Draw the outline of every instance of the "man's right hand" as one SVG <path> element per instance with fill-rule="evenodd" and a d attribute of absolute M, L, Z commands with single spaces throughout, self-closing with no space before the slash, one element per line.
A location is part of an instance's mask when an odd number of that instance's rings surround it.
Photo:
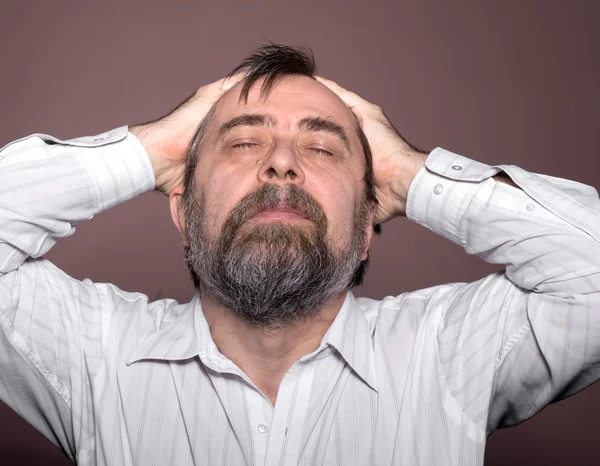
<path fill-rule="evenodd" d="M 174 186 L 182 184 L 188 147 L 199 124 L 209 111 L 220 96 L 242 79 L 243 75 L 239 74 L 228 79 L 224 78 L 200 88 L 188 99 L 168 114 L 160 119 L 147 123 L 130 127 L 129 131 L 137 137 L 145 148 L 154 170 L 155 178 L 155 189 L 167 195 Z"/>

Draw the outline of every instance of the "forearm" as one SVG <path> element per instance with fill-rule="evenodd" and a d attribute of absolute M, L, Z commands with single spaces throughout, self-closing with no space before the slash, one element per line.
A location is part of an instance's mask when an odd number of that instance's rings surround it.
<path fill-rule="evenodd" d="M 450 393 L 468 418 L 479 424 L 489 434 L 499 427 L 515 425 L 532 416 L 549 403 L 576 393 L 598 379 L 598 362 L 600 358 L 600 318 L 596 310 L 600 304 L 600 203 L 595 189 L 575 182 L 531 173 L 514 166 L 489 166 L 437 148 L 427 160 L 426 166 L 414 179 L 408 195 L 407 217 L 463 247 L 467 253 L 477 255 L 487 262 L 504 265 L 505 272 L 496 272 L 472 283 L 455 283 L 444 287 L 449 291 L 435 305 L 434 341 L 438 344 L 438 356 Z M 504 171 L 521 190 L 495 179 Z"/>
<path fill-rule="evenodd" d="M 75 230 L 75 225 L 117 204 L 154 188 L 154 179 L 149 161 L 140 143 L 122 127 L 97 136 L 66 141 L 60 141 L 47 135 L 34 135 L 12 143 L 0 150 L 0 226 L 0 275 L 16 269 L 29 257 L 39 257 L 45 254 L 59 238 L 71 235 Z"/>
<path fill-rule="evenodd" d="M 389 197 L 395 199 L 395 207 L 396 215 L 402 216 L 406 216 L 406 204 L 410 187 L 416 176 L 425 165 L 428 155 L 413 149 L 399 155 L 405 160 L 400 169 L 396 167 L 389 170 L 390 182 L 386 183 L 391 187 Z M 504 183 L 520 189 L 509 176 L 504 173 L 500 173 L 492 177 L 495 181 Z"/>
<path fill-rule="evenodd" d="M 597 226 L 600 222 L 600 203 L 594 188 L 577 183 L 530 173 L 515 166 L 488 166 L 436 148 L 428 159 L 426 167 L 413 179 L 408 196 L 407 211 L 408 218 L 463 246 L 469 253 L 478 255 L 488 262 L 506 265 L 507 275 L 512 281 L 523 288 L 543 292 L 561 292 L 568 288 L 595 291 L 600 273 L 600 244 Z M 488 178 L 495 178 L 504 171 L 522 191 L 496 183 Z M 582 279 L 594 275 L 594 279 Z"/>

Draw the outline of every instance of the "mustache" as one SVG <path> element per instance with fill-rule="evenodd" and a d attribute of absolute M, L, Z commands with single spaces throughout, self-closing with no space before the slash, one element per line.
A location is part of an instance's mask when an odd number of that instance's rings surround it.
<path fill-rule="evenodd" d="M 241 226 L 241 225 L 261 211 L 267 209 L 287 208 L 301 211 L 307 218 L 318 226 L 322 228 L 326 227 L 327 221 L 323 208 L 314 198 L 296 185 L 290 184 L 283 186 L 272 184 L 265 184 L 246 196 L 234 207 L 225 220 L 223 227 L 223 231 L 235 233 Z"/>

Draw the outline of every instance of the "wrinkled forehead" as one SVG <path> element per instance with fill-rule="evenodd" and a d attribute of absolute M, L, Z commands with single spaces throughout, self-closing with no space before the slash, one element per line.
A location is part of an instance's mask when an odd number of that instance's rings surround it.
<path fill-rule="evenodd" d="M 243 82 L 238 83 L 225 93 L 219 100 L 215 108 L 215 122 L 223 122 L 230 118 L 246 113 L 260 112 L 267 110 L 278 115 L 279 124 L 287 126 L 292 124 L 307 116 L 319 116 L 336 122 L 349 130 L 356 125 L 356 119 L 349 107 L 334 93 L 315 79 L 304 76 L 284 76 L 266 93 L 262 91 L 264 77 L 253 83 L 249 91 L 247 101 L 241 97 Z"/>

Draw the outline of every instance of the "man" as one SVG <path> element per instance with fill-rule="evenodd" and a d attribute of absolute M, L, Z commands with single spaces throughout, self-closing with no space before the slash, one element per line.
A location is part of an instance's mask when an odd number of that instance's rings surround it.
<path fill-rule="evenodd" d="M 271 44 L 257 51 L 223 80 L 199 89 L 189 100 L 159 121 L 65 142 L 39 134 L 12 143 L 0 152 L 0 260 L 1 398 L 79 464 L 234 464 L 452 465 L 482 464 L 486 437 L 497 428 L 518 424 L 548 404 L 577 392 L 597 380 L 600 357 L 600 290 L 599 199 L 593 188 L 562 179 L 530 173 L 515 166 L 488 166 L 439 148 L 427 155 L 414 149 L 401 138 L 379 108 L 323 78 L 315 79 L 313 58 L 304 50 Z M 185 305 L 167 299 L 150 303 L 144 294 L 123 292 L 112 285 L 73 280 L 42 257 L 59 238 L 73 233 L 76 224 L 109 207 L 155 188 L 169 196 L 173 221 L 182 233 L 188 264 L 199 292 Z M 355 298 L 349 289 L 362 280 L 374 226 L 403 215 L 506 269 L 475 282 L 443 285 L 377 301 Z"/>

